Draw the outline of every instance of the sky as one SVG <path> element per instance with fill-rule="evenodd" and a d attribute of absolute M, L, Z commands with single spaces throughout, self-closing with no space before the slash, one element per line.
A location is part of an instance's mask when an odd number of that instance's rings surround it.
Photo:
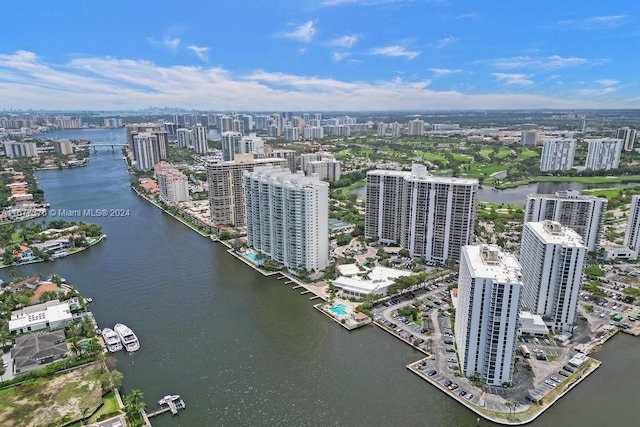
<path fill-rule="evenodd" d="M 639 108 L 640 104 L 640 3 L 636 0 L 597 1 L 555 0 L 521 1 L 423 0 L 173 0 L 79 0 L 23 1 L 11 0 L 3 4 L 3 19 L 0 29 L 0 109 L 121 110 L 162 107 L 223 111 L 356 111 L 378 110 Z"/>

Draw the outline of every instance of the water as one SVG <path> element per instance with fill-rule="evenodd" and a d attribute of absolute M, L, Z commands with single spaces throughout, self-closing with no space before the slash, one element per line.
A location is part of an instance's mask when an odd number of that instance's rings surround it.
<path fill-rule="evenodd" d="M 125 375 L 123 391 L 140 388 L 150 409 L 166 394 L 182 394 L 188 408 L 177 417 L 162 415 L 153 421 L 154 426 L 256 425 L 329 426 L 397 425 L 412 426 L 476 426 L 475 415 L 405 369 L 405 365 L 423 356 L 374 326 L 348 332 L 315 310 L 308 299 L 276 279 L 265 278 L 225 252 L 223 246 L 205 239 L 139 198 L 131 190 L 123 159 L 108 148 L 100 148 L 86 168 L 37 172 L 52 208 L 83 209 L 112 208 L 131 210 L 129 217 L 84 219 L 102 224 L 108 238 L 85 252 L 49 263 L 19 267 L 19 274 L 57 272 L 94 300 L 92 309 L 100 325 L 108 328 L 121 321 L 133 329 L 141 341 L 141 350 L 132 355 L 117 353 L 118 367 Z M 640 340 L 624 336 L 614 338 L 598 356 L 605 362 L 599 370 L 532 424 L 538 426 L 566 425 L 571 426 L 636 425 L 635 380 L 640 374 Z M 482 419 L 480 426 L 492 425 Z"/>
<path fill-rule="evenodd" d="M 347 313 L 345 309 L 346 308 L 344 304 L 339 304 L 332 306 L 328 309 L 333 313 L 339 315 L 343 315 L 343 316 L 347 315 Z"/>

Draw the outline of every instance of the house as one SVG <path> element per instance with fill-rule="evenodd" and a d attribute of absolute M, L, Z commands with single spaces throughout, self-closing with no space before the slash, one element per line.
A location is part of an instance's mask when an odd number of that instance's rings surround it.
<path fill-rule="evenodd" d="M 44 252 L 52 251 L 53 252 L 57 252 L 71 248 L 72 244 L 71 243 L 71 239 L 68 237 L 61 238 L 55 239 L 44 241 L 46 242 L 32 244 L 32 247 L 37 248 Z"/>
<path fill-rule="evenodd" d="M 9 332 L 12 334 L 21 334 L 26 332 L 48 328 L 54 329 L 64 326 L 65 323 L 74 319 L 68 302 L 60 302 L 56 299 L 44 303 L 26 307 L 20 310 L 13 311 L 9 323 Z"/>
<path fill-rule="evenodd" d="M 36 259 L 32 251 L 29 247 L 24 245 L 20 245 L 12 254 L 14 257 L 19 259 L 19 262 L 27 262 Z"/>
<path fill-rule="evenodd" d="M 10 285 L 9 290 L 12 294 L 20 294 L 25 293 L 29 291 L 33 291 L 37 288 L 40 281 L 40 276 L 33 276 Z"/>
<path fill-rule="evenodd" d="M 14 346 L 11 350 L 11 357 L 13 361 L 13 367 L 15 375 L 23 374 L 32 370 L 38 369 L 44 365 L 66 357 L 69 351 L 66 343 L 64 330 L 60 330 L 48 333 L 36 335 L 32 334 L 18 338 Z"/>

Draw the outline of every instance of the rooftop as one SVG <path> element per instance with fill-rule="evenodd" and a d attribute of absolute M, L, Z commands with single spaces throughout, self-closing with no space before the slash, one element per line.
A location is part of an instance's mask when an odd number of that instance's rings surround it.
<path fill-rule="evenodd" d="M 560 223 L 553 221 L 546 220 L 541 222 L 528 222 L 524 225 L 531 228 L 541 239 L 545 244 L 560 244 L 571 247 L 584 247 L 583 240 L 579 234 L 569 227 L 563 227 Z"/>
<path fill-rule="evenodd" d="M 490 278 L 495 280 L 500 283 L 520 283 L 521 269 L 520 264 L 513 254 L 503 251 L 498 245 L 469 245 L 462 248 L 471 264 L 470 266 L 474 277 Z"/>

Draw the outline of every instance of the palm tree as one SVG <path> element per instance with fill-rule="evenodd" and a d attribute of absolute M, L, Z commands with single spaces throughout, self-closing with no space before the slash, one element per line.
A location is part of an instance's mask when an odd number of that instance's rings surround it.
<path fill-rule="evenodd" d="M 89 356 L 95 356 L 103 352 L 103 347 L 101 346 L 96 338 L 92 338 L 89 342 L 86 350 Z"/>
<path fill-rule="evenodd" d="M 74 337 L 74 339 L 71 344 L 71 349 L 76 357 L 80 357 L 81 353 L 82 355 L 83 350 L 78 338 L 76 337 Z"/>

